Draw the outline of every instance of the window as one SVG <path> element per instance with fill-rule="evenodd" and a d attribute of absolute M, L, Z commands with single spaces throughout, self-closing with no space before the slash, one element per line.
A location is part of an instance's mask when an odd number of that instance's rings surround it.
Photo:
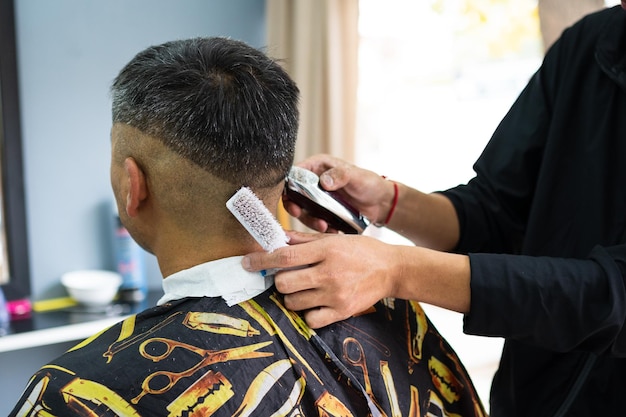
<path fill-rule="evenodd" d="M 495 128 L 539 64 L 543 55 L 536 0 L 447 0 L 420 1 L 410 0 L 360 0 L 359 30 L 360 34 L 356 163 L 423 191 L 445 189 L 467 181 L 473 176 L 472 165 L 486 144 Z M 459 314 L 424 305 L 430 318 L 455 349 L 468 369 L 486 406 L 491 379 L 497 366 L 503 340 L 469 336 L 462 334 L 462 319 Z M 371 229 L 381 239 L 403 244 L 403 239 L 384 229 Z"/>
<path fill-rule="evenodd" d="M 356 163 L 379 170 L 389 177 L 411 184 L 424 191 L 442 189 L 464 182 L 473 176 L 472 165 L 501 119 L 539 64 L 543 53 L 538 22 L 536 1 L 530 0 L 445 0 L 431 1 L 393 0 L 382 2 L 375 0 L 361 0 L 359 23 L 360 39 Z"/>

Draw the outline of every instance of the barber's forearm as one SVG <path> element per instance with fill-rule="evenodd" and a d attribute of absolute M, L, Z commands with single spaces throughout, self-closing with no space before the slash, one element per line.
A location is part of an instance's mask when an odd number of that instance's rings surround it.
<path fill-rule="evenodd" d="M 397 266 L 394 270 L 395 282 L 392 295 L 397 298 L 412 299 L 462 313 L 468 313 L 470 308 L 471 300 L 470 281 L 471 273 L 469 256 L 463 255 L 446 253 L 419 247 L 412 247 L 404 246 L 399 248 L 399 255 L 396 259 Z"/>
<path fill-rule="evenodd" d="M 456 247 L 459 237 L 459 224 L 456 211 L 449 199 L 441 194 L 426 194 L 398 182 L 398 201 L 390 221 L 387 227 L 407 238 L 417 245 L 448 252 Z"/>

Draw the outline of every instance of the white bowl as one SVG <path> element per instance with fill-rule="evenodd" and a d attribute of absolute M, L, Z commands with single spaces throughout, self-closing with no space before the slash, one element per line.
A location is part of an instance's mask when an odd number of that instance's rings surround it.
<path fill-rule="evenodd" d="M 71 297 L 80 304 L 92 306 L 100 306 L 109 304 L 113 301 L 121 284 L 122 280 L 121 275 L 115 272 L 102 270 L 78 270 L 63 274 L 61 278 L 62 283 Z"/>

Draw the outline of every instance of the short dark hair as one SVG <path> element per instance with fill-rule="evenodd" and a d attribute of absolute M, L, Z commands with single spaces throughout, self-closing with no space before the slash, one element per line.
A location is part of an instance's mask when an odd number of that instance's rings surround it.
<path fill-rule="evenodd" d="M 275 185 L 286 176 L 293 162 L 298 125 L 298 88 L 282 67 L 260 51 L 240 41 L 219 37 L 207 37 L 174 41 L 150 47 L 136 55 L 120 72 L 111 86 L 113 123 L 124 123 L 162 141 L 170 148 L 214 175 L 237 186 L 266 187 Z"/>

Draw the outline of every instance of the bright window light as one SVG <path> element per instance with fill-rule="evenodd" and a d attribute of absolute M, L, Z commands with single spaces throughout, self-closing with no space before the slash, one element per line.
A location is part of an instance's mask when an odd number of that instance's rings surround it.
<path fill-rule="evenodd" d="M 529 79 L 539 66 L 543 55 L 536 0 L 360 0 L 359 30 L 360 34 L 356 164 L 426 192 L 444 189 L 466 182 L 474 176 L 472 166 L 497 126 Z M 462 333 L 462 320 L 459 314 L 424 305 L 430 319 L 457 351 L 472 377 L 480 395 L 487 408 L 490 383 L 498 362 L 503 340 L 468 336 Z M 369 228 L 368 233 L 393 243 L 409 243 L 385 229 Z"/>

